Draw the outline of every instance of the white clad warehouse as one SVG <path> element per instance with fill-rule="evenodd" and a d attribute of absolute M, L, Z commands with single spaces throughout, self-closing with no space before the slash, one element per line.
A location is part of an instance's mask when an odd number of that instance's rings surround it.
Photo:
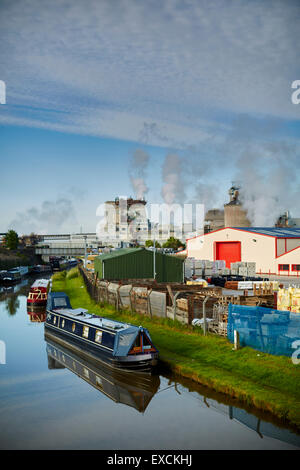
<path fill-rule="evenodd" d="M 300 276 L 300 228 L 290 228 L 250 227 L 236 228 L 228 227 L 192 238 L 187 240 L 187 256 L 197 259 L 204 259 L 212 261 L 219 260 L 226 260 L 226 267 L 230 268 L 230 263 L 239 261 L 248 262 L 256 262 L 256 274 L 266 274 L 281 275 Z"/>

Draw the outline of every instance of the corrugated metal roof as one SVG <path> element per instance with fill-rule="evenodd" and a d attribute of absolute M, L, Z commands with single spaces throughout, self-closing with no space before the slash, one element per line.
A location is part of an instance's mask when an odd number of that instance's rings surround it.
<path fill-rule="evenodd" d="M 112 252 L 102 254 L 98 256 L 98 259 L 104 260 L 117 257 L 119 256 L 126 255 L 130 253 L 133 253 L 144 250 L 144 248 L 140 248 L 124 248 L 112 251 Z"/>
<path fill-rule="evenodd" d="M 233 228 L 241 230 L 260 234 L 265 235 L 281 238 L 292 238 L 299 237 L 300 239 L 300 228 L 290 228 L 268 227 L 233 227 Z"/>

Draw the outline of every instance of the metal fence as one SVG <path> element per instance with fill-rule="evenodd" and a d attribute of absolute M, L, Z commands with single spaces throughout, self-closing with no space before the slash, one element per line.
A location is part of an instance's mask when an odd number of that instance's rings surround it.
<path fill-rule="evenodd" d="M 90 272 L 80 267 L 80 271 L 90 296 L 98 303 L 108 303 L 118 310 L 126 309 L 153 317 L 154 316 L 176 320 L 184 324 L 191 324 L 193 319 L 198 318 L 202 318 L 203 310 L 203 301 L 208 296 L 212 296 L 206 304 L 206 313 L 208 318 L 213 318 L 213 306 L 222 290 L 221 288 L 200 288 L 196 286 L 187 286 L 183 284 L 173 283 L 158 283 L 148 280 L 107 281 L 99 280 Z"/>

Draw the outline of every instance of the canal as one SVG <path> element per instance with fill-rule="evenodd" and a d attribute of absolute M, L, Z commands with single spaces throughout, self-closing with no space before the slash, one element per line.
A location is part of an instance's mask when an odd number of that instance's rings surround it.
<path fill-rule="evenodd" d="M 87 362 L 54 340 L 44 339 L 44 314 L 28 315 L 26 307 L 26 298 L 33 279 L 28 279 L 16 286 L 6 290 L 0 286 L 0 337 L 2 349 L 0 368 L 0 449 L 101 449 L 105 450 L 144 449 L 152 450 L 171 449 L 191 450 L 210 449 L 271 449 L 284 450 L 300 448 L 300 435 L 271 420 L 270 416 L 254 414 L 249 410 L 223 396 L 202 388 L 193 382 L 179 379 L 167 374 L 152 377 L 107 371 Z"/>

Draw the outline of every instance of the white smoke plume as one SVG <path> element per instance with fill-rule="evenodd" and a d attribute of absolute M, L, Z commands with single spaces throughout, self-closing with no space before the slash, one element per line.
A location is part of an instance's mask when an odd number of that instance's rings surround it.
<path fill-rule="evenodd" d="M 238 169 L 237 178 L 241 187 L 240 192 L 240 199 L 253 226 L 274 226 L 279 216 L 288 210 L 296 217 L 300 216 L 299 205 L 300 189 L 297 168 L 299 168 L 299 150 L 292 145 L 288 145 L 284 143 L 277 142 L 270 144 L 265 144 L 255 149 L 250 145 L 241 155 L 237 163 Z"/>
<path fill-rule="evenodd" d="M 166 204 L 171 204 L 179 202 L 183 202 L 185 199 L 184 181 L 183 174 L 184 176 L 184 171 L 182 167 L 182 162 L 180 158 L 177 154 L 167 154 L 164 161 L 162 169 L 163 186 L 162 187 L 161 194 Z"/>
<path fill-rule="evenodd" d="M 150 158 L 149 154 L 141 149 L 137 149 L 134 153 L 131 159 L 129 171 L 130 178 L 131 182 L 135 195 L 137 199 L 143 199 L 148 192 L 148 188 L 145 181 L 146 177 L 146 172 L 149 162 Z"/>

